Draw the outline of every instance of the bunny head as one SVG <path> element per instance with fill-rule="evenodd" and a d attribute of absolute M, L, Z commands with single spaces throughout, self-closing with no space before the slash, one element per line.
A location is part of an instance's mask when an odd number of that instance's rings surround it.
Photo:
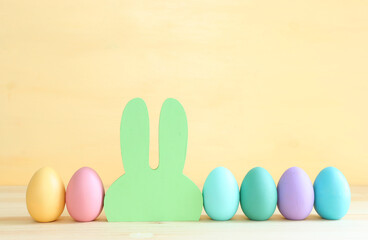
<path fill-rule="evenodd" d="M 183 174 L 183 169 L 185 164 L 188 132 L 186 115 L 184 109 L 177 100 L 169 98 L 162 105 L 159 124 L 159 166 L 155 170 L 149 167 L 149 122 L 147 106 L 141 98 L 135 98 L 126 105 L 122 116 L 120 132 L 121 151 L 125 174 L 118 178 L 107 191 L 105 197 L 105 210 L 108 221 L 197 221 L 200 217 L 203 203 L 201 191 L 192 181 Z"/>

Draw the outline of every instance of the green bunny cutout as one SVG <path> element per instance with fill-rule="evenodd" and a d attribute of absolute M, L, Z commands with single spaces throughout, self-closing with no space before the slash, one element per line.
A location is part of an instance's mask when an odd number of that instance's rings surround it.
<path fill-rule="evenodd" d="M 201 215 L 203 202 L 201 192 L 197 186 L 187 177 L 183 173 L 186 155 L 188 131 L 186 114 L 182 106 L 177 100 L 169 98 L 162 105 L 159 124 L 159 166 L 155 170 L 149 167 L 149 122 L 148 111 L 145 102 L 139 98 L 135 98 L 128 103 L 124 110 L 121 122 L 120 134 L 121 152 L 125 173 L 114 182 L 107 191 L 104 200 L 104 207 L 108 222 L 131 221 L 198 221 Z"/>

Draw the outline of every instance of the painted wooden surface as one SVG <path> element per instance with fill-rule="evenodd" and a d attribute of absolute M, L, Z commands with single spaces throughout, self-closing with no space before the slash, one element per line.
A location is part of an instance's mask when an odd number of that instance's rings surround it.
<path fill-rule="evenodd" d="M 97 221 L 86 223 L 79 223 L 72 221 L 65 209 L 61 218 L 55 222 L 49 223 L 35 223 L 27 213 L 25 202 L 25 187 L 12 187 L 2 186 L 0 190 L 0 239 L 35 239 L 39 240 L 44 239 L 164 239 L 172 240 L 179 239 L 294 239 L 368 239 L 368 187 L 352 187 L 352 202 L 349 212 L 342 220 L 334 221 L 322 220 L 314 211 L 305 221 L 293 221 L 285 220 L 277 211 L 270 220 L 262 222 L 250 221 L 242 214 L 240 209 L 235 217 L 231 221 L 219 222 L 210 220 L 203 212 L 200 222 L 160 222 L 108 223 L 103 212 Z"/>
<path fill-rule="evenodd" d="M 162 103 L 168 97 L 176 98 L 184 105 L 188 118 L 188 152 L 184 173 L 198 185 L 202 185 L 210 171 L 219 166 L 231 169 L 239 184 L 252 167 L 261 166 L 267 169 L 276 181 L 288 167 L 297 166 L 303 168 L 313 180 L 320 170 L 331 165 L 341 169 L 351 184 L 368 185 L 367 162 L 368 104 L 368 1 L 358 0 L 121 0 L 98 1 L 72 0 L 55 1 L 45 0 L 0 0 L 0 164 L 1 168 L 0 185 L 26 185 L 34 172 L 43 165 L 56 168 L 66 183 L 79 167 L 88 166 L 94 168 L 100 175 L 105 185 L 110 185 L 123 171 L 120 154 L 119 131 L 121 115 L 125 104 L 134 97 L 141 97 L 147 102 L 150 118 L 150 163 L 154 168 L 158 163 L 158 130 L 159 114 Z"/>

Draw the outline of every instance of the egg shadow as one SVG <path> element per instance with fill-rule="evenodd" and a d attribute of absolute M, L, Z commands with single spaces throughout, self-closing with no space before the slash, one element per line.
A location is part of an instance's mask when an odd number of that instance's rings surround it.
<path fill-rule="evenodd" d="M 294 222 L 313 221 L 326 221 L 326 220 L 321 218 L 320 216 L 316 214 L 312 214 L 307 217 L 306 219 L 300 220 L 291 220 L 287 219 L 280 214 L 278 213 L 279 214 L 275 214 L 272 216 L 267 220 L 262 221 L 252 220 L 247 217 L 243 214 L 237 214 L 232 218 L 230 220 L 224 221 L 219 221 L 211 219 L 208 215 L 206 215 L 202 214 L 200 220 L 198 221 L 203 222 L 222 222 L 220 223 L 229 222 L 250 222 L 255 223 L 260 222 L 258 223 L 269 222 Z"/>
<path fill-rule="evenodd" d="M 3 226 L 26 225 L 35 224 L 33 225 L 42 224 L 55 224 L 59 225 L 60 224 L 64 225 L 73 224 L 85 224 L 97 222 L 105 223 L 108 222 L 106 218 L 105 214 L 101 214 L 96 220 L 89 222 L 78 222 L 74 220 L 70 216 L 64 215 L 60 217 L 55 221 L 46 223 L 41 223 L 34 220 L 29 216 L 20 216 L 4 217 L 0 217 L 0 224 Z M 240 222 L 249 223 L 254 223 L 281 222 L 292 222 L 315 221 L 329 221 L 322 218 L 318 214 L 313 214 L 309 215 L 306 219 L 302 220 L 289 220 L 285 218 L 279 213 L 273 215 L 270 219 L 263 221 L 259 221 L 251 220 L 243 214 L 237 214 L 231 219 L 227 221 L 222 221 L 212 220 L 207 214 L 202 214 L 199 221 L 201 223 L 229 223 L 227 224 L 236 223 L 242 223 Z M 154 222 L 158 224 L 165 222 Z"/>
<path fill-rule="evenodd" d="M 69 216 L 62 216 L 57 219 L 57 220 L 50 222 L 43 223 L 39 222 L 36 221 L 29 216 L 19 216 L 13 217 L 15 216 L 9 217 L 0 217 L 0 224 L 3 226 L 26 225 L 35 224 L 33 225 L 42 224 L 61 224 L 65 225 L 70 224 L 84 224 L 94 222 L 107 222 L 107 220 L 105 216 L 104 215 L 99 217 L 96 220 L 88 222 L 78 222 L 74 220 Z"/>

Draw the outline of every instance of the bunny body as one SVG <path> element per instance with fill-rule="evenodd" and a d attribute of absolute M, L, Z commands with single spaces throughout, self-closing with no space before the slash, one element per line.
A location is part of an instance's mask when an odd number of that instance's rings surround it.
<path fill-rule="evenodd" d="M 122 176 L 111 186 L 111 190 L 105 199 L 107 205 L 111 204 L 118 207 L 108 208 L 104 207 L 108 221 L 194 221 L 199 219 L 202 209 L 202 204 L 198 204 L 202 199 L 200 193 L 194 183 L 184 175 L 180 176 L 173 176 L 167 175 L 163 177 L 157 175 L 156 170 L 152 170 L 152 172 L 143 177 L 137 176 L 130 176 L 126 174 Z M 193 191 L 198 192 L 194 198 L 187 198 L 192 195 Z M 175 181 L 171 180 L 175 177 Z"/>
<path fill-rule="evenodd" d="M 183 169 L 186 155 L 187 137 L 187 122 L 184 110 L 180 103 L 174 99 L 167 99 L 162 106 L 160 117 L 159 134 L 159 165 L 157 169 L 151 169 L 149 166 L 149 127 L 148 112 L 145 104 L 142 99 L 137 98 L 130 101 L 127 105 L 124 111 L 121 123 L 121 149 L 124 166 L 126 173 L 117 179 L 111 186 L 106 193 L 105 198 L 105 211 L 108 221 L 195 221 L 199 220 L 202 210 L 203 203 L 201 191 L 190 179 L 183 174 Z"/>

